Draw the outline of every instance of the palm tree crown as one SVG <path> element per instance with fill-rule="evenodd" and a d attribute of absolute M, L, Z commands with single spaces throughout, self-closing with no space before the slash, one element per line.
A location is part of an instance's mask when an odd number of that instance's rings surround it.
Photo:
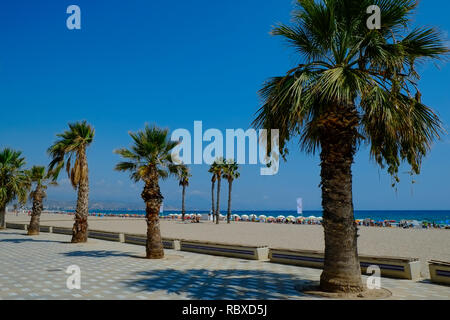
<path fill-rule="evenodd" d="M 189 186 L 189 182 L 191 176 L 192 178 L 192 175 L 189 170 L 189 168 L 185 165 L 178 165 L 177 175 L 178 177 L 179 182 L 179 186 Z"/>
<path fill-rule="evenodd" d="M 302 58 L 302 63 L 283 76 L 271 78 L 260 91 L 264 102 L 255 121 L 260 128 L 280 128 L 280 147 L 286 155 L 286 142 L 299 133 L 303 150 L 314 153 L 321 145 L 321 135 L 325 126 L 333 123 L 337 126 L 342 125 L 355 128 L 358 134 L 352 138 L 355 145 L 364 140 L 370 147 L 371 155 L 381 167 L 388 166 L 388 171 L 396 180 L 400 162 L 406 160 L 411 166 L 412 172 L 418 174 L 423 156 L 428 152 L 433 141 L 438 138 L 441 131 L 441 122 L 432 110 L 423 103 L 417 85 L 419 76 L 416 70 L 417 65 L 429 59 L 439 59 L 449 51 L 440 32 L 433 28 L 410 28 L 410 19 L 417 5 L 417 0 L 298 0 L 292 27 L 280 24 L 273 30 L 273 34 L 284 37 Z M 381 8 L 382 26 L 380 30 L 369 30 L 366 24 L 368 16 L 365 10 L 371 5 L 377 5 Z M 346 108 L 351 117 L 338 118 L 335 111 L 338 106 L 342 109 Z"/>
<path fill-rule="evenodd" d="M 8 203 L 16 198 L 18 199 L 20 203 L 26 203 L 27 199 L 27 195 L 30 185 L 29 179 L 23 168 L 25 164 L 25 160 L 22 156 L 22 152 L 6 148 L 0 152 L 0 207 L 5 207 Z"/>
<path fill-rule="evenodd" d="M 238 172 L 239 166 L 236 161 L 232 159 L 229 159 L 224 163 L 223 168 L 223 172 L 222 177 L 228 181 L 232 181 L 240 177 L 240 173 Z"/>
<path fill-rule="evenodd" d="M 48 187 L 48 185 L 55 185 L 57 184 L 53 179 L 50 173 L 47 172 L 45 167 L 43 166 L 33 166 L 30 170 L 26 171 L 26 172 L 31 183 L 34 183 L 36 186 L 36 190 L 40 190 L 44 192 Z M 30 195 L 31 198 L 33 198 L 35 191 L 33 191 Z"/>
<path fill-rule="evenodd" d="M 158 177 L 164 179 L 177 172 L 177 167 L 172 160 L 171 151 L 179 142 L 169 141 L 169 129 L 162 129 L 155 126 L 152 127 L 146 126 L 144 130 L 136 133 L 129 133 L 135 144 L 129 149 L 124 148 L 113 151 L 128 160 L 116 165 L 115 170 L 120 171 L 130 171 L 131 178 L 136 182 L 148 179 L 150 170 L 156 169 Z"/>
<path fill-rule="evenodd" d="M 70 123 L 68 130 L 61 134 L 57 134 L 58 140 L 47 150 L 52 159 L 49 165 L 49 169 L 55 180 L 58 176 L 62 168 L 66 165 L 66 171 L 73 187 L 76 189 L 81 181 L 85 181 L 88 176 L 88 171 L 87 162 L 83 161 L 86 155 L 87 148 L 93 141 L 95 134 L 94 128 L 85 121 L 82 122 Z"/>

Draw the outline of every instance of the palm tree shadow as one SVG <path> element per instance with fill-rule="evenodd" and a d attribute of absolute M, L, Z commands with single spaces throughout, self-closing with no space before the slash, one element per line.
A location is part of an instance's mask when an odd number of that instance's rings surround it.
<path fill-rule="evenodd" d="M 43 243 L 66 243 L 66 242 L 51 240 L 45 240 L 29 238 L 18 238 L 14 239 L 4 239 L 0 240 L 0 242 L 18 243 L 16 244 L 18 244 L 26 242 Z M 21 234 L 19 235 L 23 235 L 25 234 Z M 9 234 L 11 234 L 10 232 Z"/>
<path fill-rule="evenodd" d="M 118 251 L 100 250 L 94 250 L 90 251 L 73 251 L 62 253 L 61 254 L 67 257 L 85 257 L 98 258 L 119 257 L 131 257 L 140 258 L 139 256 L 135 254 Z"/>
<path fill-rule="evenodd" d="M 281 273 L 256 270 L 218 270 L 196 269 L 184 270 L 165 269 L 159 270 L 146 271 L 135 273 L 140 279 L 125 280 L 121 282 L 136 292 L 146 293 L 164 290 L 169 294 L 185 295 L 188 299 L 199 300 L 225 299 L 240 300 L 277 300 L 294 299 L 307 296 L 307 295 L 296 290 L 296 286 L 307 286 L 315 283 L 314 281 L 303 279 L 299 279 L 290 274 Z"/>

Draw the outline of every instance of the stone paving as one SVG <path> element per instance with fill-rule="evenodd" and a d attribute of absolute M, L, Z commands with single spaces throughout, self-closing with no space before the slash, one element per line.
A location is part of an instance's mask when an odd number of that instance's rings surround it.
<path fill-rule="evenodd" d="M 143 259 L 145 249 L 141 246 L 90 239 L 88 244 L 69 244 L 70 236 L 42 233 L 38 236 L 28 237 L 23 230 L 2 230 L 0 234 L 0 299 L 153 299 L 200 300 L 291 299 L 319 299 L 316 297 L 305 295 L 295 290 L 296 285 L 319 280 L 321 270 L 263 262 L 212 256 L 180 251 L 166 250 L 166 258 L 158 261 Z M 450 300 L 450 287 L 430 283 L 426 281 L 419 282 L 382 278 L 382 286 L 393 293 L 392 299 L 441 299 Z M 81 270 L 81 289 L 68 290 L 66 283 L 68 276 L 66 269 L 72 265 L 78 265 Z"/>

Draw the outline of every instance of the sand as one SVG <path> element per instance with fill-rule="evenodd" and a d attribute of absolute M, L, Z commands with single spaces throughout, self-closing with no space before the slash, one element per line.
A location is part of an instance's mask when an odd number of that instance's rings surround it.
<path fill-rule="evenodd" d="M 222 222 L 218 225 L 206 221 L 198 224 L 161 220 L 161 232 L 163 237 L 190 240 L 199 240 L 234 244 L 253 245 L 266 245 L 273 248 L 324 250 L 323 230 L 322 226 L 274 224 L 243 222 L 233 222 L 229 225 Z M 450 230 L 428 229 L 408 229 L 392 228 L 360 227 L 358 243 L 359 253 L 369 255 L 377 255 L 420 258 L 422 265 L 422 275 L 425 277 L 429 275 L 428 267 L 426 262 L 432 259 L 446 261 L 450 261 Z M 97 230 L 142 234 L 146 234 L 146 224 L 144 218 L 107 218 L 89 217 L 89 228 Z M 71 227 L 73 224 L 73 216 L 44 213 L 41 218 L 41 225 Z M 29 223 L 29 217 L 24 214 L 16 216 L 9 212 L 6 218 L 7 222 Z"/>

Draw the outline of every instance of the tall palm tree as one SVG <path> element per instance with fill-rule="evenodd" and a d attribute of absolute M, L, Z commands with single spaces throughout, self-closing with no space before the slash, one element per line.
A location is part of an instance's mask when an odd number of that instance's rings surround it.
<path fill-rule="evenodd" d="M 147 237 L 146 248 L 146 255 L 148 259 L 160 259 L 164 257 L 164 253 L 160 230 L 159 215 L 160 209 L 163 199 L 159 185 L 159 179 L 164 179 L 172 174 L 176 174 L 177 169 L 172 160 L 171 154 L 172 150 L 178 143 L 169 140 L 169 130 L 159 128 L 155 126 L 152 127 L 146 126 L 144 130 L 136 133 L 130 133 L 134 145 L 129 149 L 124 148 L 113 151 L 117 154 L 123 157 L 126 161 L 118 163 L 114 169 L 118 171 L 129 171 L 131 179 L 136 182 L 143 181 L 145 185 L 141 195 L 146 204 Z"/>
<path fill-rule="evenodd" d="M 217 197 L 215 212 L 215 218 L 216 224 L 219 224 L 220 212 L 220 202 L 221 182 L 224 165 L 224 159 L 221 157 L 216 159 L 213 163 L 210 168 L 210 172 L 212 172 L 217 182 L 217 194 L 216 199 Z"/>
<path fill-rule="evenodd" d="M 224 165 L 223 168 L 223 173 L 222 177 L 228 181 L 228 187 L 229 185 L 228 194 L 228 203 L 227 218 L 227 222 L 229 225 L 231 218 L 231 201 L 232 185 L 234 180 L 239 178 L 240 177 L 240 173 L 238 171 L 239 167 L 237 163 L 232 159 L 228 159 Z"/>
<path fill-rule="evenodd" d="M 69 129 L 60 134 L 56 134 L 58 138 L 48 150 L 49 155 L 52 159 L 49 165 L 48 171 L 52 174 L 54 180 L 56 181 L 62 168 L 65 167 L 68 176 L 74 189 L 78 191 L 78 195 L 76 209 L 74 225 L 72 231 L 72 243 L 80 243 L 87 242 L 88 234 L 88 224 L 89 186 L 89 176 L 87 156 L 87 149 L 94 140 L 95 132 L 94 128 L 85 121 L 68 124 Z"/>
<path fill-rule="evenodd" d="M 212 209 L 211 207 L 211 212 L 213 219 L 214 222 L 215 220 L 215 204 L 214 197 L 215 185 L 217 178 L 217 177 L 214 171 L 214 167 L 215 166 L 211 165 L 208 171 L 208 172 L 212 174 L 211 183 L 211 203 Z"/>
<path fill-rule="evenodd" d="M 25 165 L 25 160 L 22 156 L 22 152 L 6 148 L 0 151 L 0 229 L 6 229 L 6 206 L 16 198 L 21 204 L 25 204 L 27 200 L 27 196 L 30 186 L 29 180 L 25 171 L 23 168 Z"/>
<path fill-rule="evenodd" d="M 189 180 L 192 175 L 190 173 L 189 168 L 185 165 L 178 165 L 177 172 L 177 177 L 179 181 L 179 185 L 182 186 L 182 221 L 185 221 L 185 195 L 186 187 L 189 186 Z"/>
<path fill-rule="evenodd" d="M 51 177 L 46 170 L 45 166 L 33 166 L 27 173 L 30 182 L 35 184 L 35 189 L 31 192 L 29 196 L 33 202 L 32 212 L 29 226 L 28 227 L 28 235 L 38 235 L 40 230 L 40 218 L 43 208 L 43 201 L 46 197 L 46 190 L 48 187 L 48 185 L 56 185 L 56 183 Z"/>
<path fill-rule="evenodd" d="M 296 135 L 300 136 L 301 149 L 312 154 L 320 149 L 323 220 L 325 240 L 325 259 L 321 282 L 322 290 L 330 292 L 359 292 L 363 290 L 357 247 L 357 227 L 355 223 L 352 195 L 352 166 L 358 146 L 364 141 L 369 147 L 371 155 L 381 167 L 387 167 L 394 180 L 398 181 L 399 164 L 406 160 L 415 174 L 419 174 L 422 160 L 441 131 L 441 122 L 432 110 L 422 102 L 417 86 L 418 76 L 415 66 L 429 59 L 438 59 L 449 52 L 439 31 L 431 28 L 410 28 L 411 17 L 417 5 L 416 0 L 298 0 L 292 26 L 281 24 L 274 28 L 273 34 L 284 37 L 297 52 L 303 61 L 285 75 L 270 79 L 260 91 L 263 103 L 253 124 L 261 128 L 280 130 L 280 149 L 286 155 L 286 143 Z M 381 8 L 382 26 L 381 30 L 368 30 L 366 10 L 370 5 L 377 5 Z"/>

